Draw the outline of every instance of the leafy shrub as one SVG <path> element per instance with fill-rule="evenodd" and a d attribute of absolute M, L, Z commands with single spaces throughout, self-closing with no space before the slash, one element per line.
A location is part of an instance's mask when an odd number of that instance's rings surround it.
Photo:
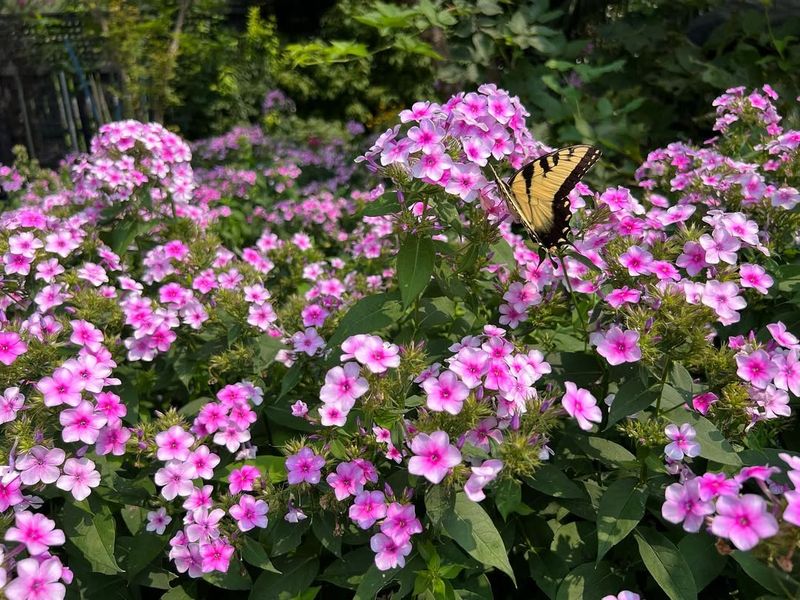
<path fill-rule="evenodd" d="M 354 141 L 339 131 L 310 140 L 302 127 L 243 127 L 193 147 L 159 125 L 127 121 L 104 126 L 87 155 L 73 158 L 58 175 L 20 164 L 0 167 L 0 184 L 13 201 L 1 215 L 0 354 L 3 566 L 8 599 L 115 594 L 135 598 L 151 587 L 174 599 L 249 592 L 251 598 L 348 596 L 505 597 L 533 589 L 552 598 L 694 598 L 700 593 L 796 594 L 793 554 L 798 542 L 797 441 L 791 422 L 799 385 L 797 318 L 798 132 L 781 121 L 775 90 L 734 88 L 716 100 L 716 139 L 700 147 L 680 142 L 651 152 L 637 171 L 639 189 L 578 187 L 571 194 L 571 244 L 549 255 L 515 232 L 493 177 L 548 151 L 526 128 L 527 112 L 519 100 L 490 84 L 440 103 L 417 102 L 359 158 L 358 170 L 343 160 Z M 285 97 L 273 93 L 267 108 L 288 107 Z"/>

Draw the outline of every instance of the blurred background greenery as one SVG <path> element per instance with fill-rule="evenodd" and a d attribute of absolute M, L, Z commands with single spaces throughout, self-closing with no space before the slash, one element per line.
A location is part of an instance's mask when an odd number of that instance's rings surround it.
<path fill-rule="evenodd" d="M 163 122 L 191 140 L 222 132 L 239 123 L 259 120 L 266 92 L 279 88 L 294 101 L 298 115 L 336 122 L 355 120 L 376 131 L 394 122 L 398 111 L 419 99 L 444 99 L 454 92 L 492 81 L 518 94 L 531 113 L 529 124 L 539 138 L 551 145 L 582 141 L 602 146 L 620 176 L 629 175 L 647 150 L 677 139 L 702 140 L 710 136 L 710 101 L 727 87 L 771 85 L 790 101 L 800 94 L 800 3 L 795 0 L 626 0 L 607 2 L 595 0 L 409 0 L 391 3 L 374 0 L 278 0 L 257 2 L 210 0 L 43 0 L 38 2 L 4 0 L 1 13 L 37 23 L 61 13 L 75 16 L 102 46 L 102 56 L 120 73 L 115 92 L 121 100 L 122 116 Z"/>

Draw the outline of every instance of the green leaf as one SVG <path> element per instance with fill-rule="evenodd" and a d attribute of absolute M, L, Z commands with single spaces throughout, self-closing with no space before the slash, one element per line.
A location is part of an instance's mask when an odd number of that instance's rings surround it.
<path fill-rule="evenodd" d="M 606 430 L 610 429 L 612 426 L 622 419 L 637 413 L 648 407 L 656 400 L 658 392 L 653 388 L 645 388 L 638 376 L 634 376 L 625 381 L 620 387 L 615 397 L 610 409 Z"/>
<path fill-rule="evenodd" d="M 640 555 L 646 567 L 664 593 L 672 600 L 689 600 L 697 597 L 696 587 L 691 569 L 677 547 L 660 533 L 648 528 L 640 528 L 634 533 L 639 549 Z"/>
<path fill-rule="evenodd" d="M 748 576 L 769 591 L 782 597 L 789 598 L 796 597 L 800 588 L 798 581 L 787 574 L 765 564 L 761 561 L 757 559 L 750 553 L 736 550 L 731 555 L 735 561 L 739 564 Z"/>
<path fill-rule="evenodd" d="M 601 498 L 599 502 L 597 517 L 597 532 L 598 542 L 597 563 L 601 560 L 610 549 L 626 537 L 637 525 L 644 515 L 647 496 L 646 490 L 638 486 L 638 482 L 635 478 L 617 480 L 611 484 Z"/>
<path fill-rule="evenodd" d="M 233 590 L 237 591 L 250 590 L 253 584 L 249 574 L 237 557 L 233 557 L 230 562 L 229 570 L 225 573 L 221 573 L 217 571 L 213 571 L 203 575 L 203 579 L 216 587 L 227 590 Z"/>
<path fill-rule="evenodd" d="M 274 560 L 276 567 L 280 570 L 281 574 L 270 572 L 264 572 L 256 579 L 249 596 L 250 600 L 290 600 L 302 593 L 309 587 L 314 580 L 319 569 L 319 561 L 314 557 L 305 557 L 300 556 L 291 558 Z"/>
<path fill-rule="evenodd" d="M 384 194 L 373 202 L 367 203 L 361 213 L 362 216 L 368 216 L 372 217 L 398 213 L 403 209 L 397 198 L 397 193 L 392 191 Z"/>
<path fill-rule="evenodd" d="M 281 573 L 275 568 L 262 544 L 250 537 L 245 536 L 242 548 L 242 558 L 248 563 L 264 571 L 270 571 L 279 574 Z"/>
<path fill-rule="evenodd" d="M 619 466 L 629 463 L 636 463 L 636 457 L 621 445 L 601 437 L 593 436 L 579 436 L 575 438 L 575 443 L 590 457 L 612 465 Z"/>
<path fill-rule="evenodd" d="M 534 489 L 547 495 L 559 498 L 585 498 L 584 491 L 573 481 L 569 478 L 559 469 L 553 465 L 549 464 L 544 464 L 538 468 L 532 477 L 524 479 L 527 484 Z"/>
<path fill-rule="evenodd" d="M 379 592 L 394 579 L 395 575 L 401 570 L 398 568 L 390 569 L 386 571 L 380 571 L 373 562 L 365 573 L 353 597 L 353 600 L 374 600 Z"/>
<path fill-rule="evenodd" d="M 433 271 L 435 259 L 435 252 L 432 240 L 427 237 L 421 237 L 417 235 L 410 235 L 402 243 L 397 256 L 397 277 L 403 304 L 406 308 L 418 297 L 427 286 L 430 281 Z"/>
<path fill-rule="evenodd" d="M 495 502 L 498 510 L 503 518 L 507 520 L 509 515 L 517 509 L 521 503 L 521 486 L 519 482 L 513 479 L 507 478 L 503 478 L 497 485 L 494 492 Z"/>
<path fill-rule="evenodd" d="M 368 546 L 363 546 L 353 551 L 348 552 L 328 566 L 325 570 L 318 578 L 343 588 L 355 590 L 374 561 L 374 553 Z"/>
<path fill-rule="evenodd" d="M 679 424 L 688 423 L 692 425 L 697 433 L 696 440 L 701 446 L 700 456 L 718 463 L 738 467 L 742 466 L 742 461 L 729 442 L 715 426 L 712 422 L 696 413 L 680 408 L 669 412 L 666 416 L 674 423 Z"/>
<path fill-rule="evenodd" d="M 445 514 L 442 521 L 443 530 L 464 549 L 468 554 L 481 563 L 490 567 L 495 567 L 507 574 L 516 583 L 513 571 L 508 560 L 508 555 L 500 535 L 490 517 L 480 505 L 468 499 L 463 492 L 459 492 L 456 496 L 453 512 Z"/>
<path fill-rule="evenodd" d="M 325 548 L 338 557 L 341 557 L 342 537 L 335 534 L 336 524 L 334 516 L 329 511 L 322 511 L 312 516 L 312 530 L 317 538 Z"/>
<path fill-rule="evenodd" d="M 715 538 L 703 532 L 686 534 L 677 545 L 678 549 L 692 571 L 698 593 L 708 586 L 722 571 L 727 563 L 727 557 L 722 555 L 717 551 Z"/>
<path fill-rule="evenodd" d="M 95 572 L 110 575 L 122 572 L 114 556 L 116 525 L 113 515 L 107 505 L 93 502 L 91 506 L 87 501 L 75 502 L 67 501 L 64 506 L 63 523 L 64 532 L 69 543 L 75 546 L 89 563 Z"/>
<path fill-rule="evenodd" d="M 427 515 L 435 525 L 439 525 L 445 515 L 449 513 L 453 510 L 454 501 L 454 497 L 444 486 L 436 485 L 430 487 L 425 496 L 425 504 Z"/>
<path fill-rule="evenodd" d="M 556 600 L 599 600 L 605 596 L 618 593 L 622 584 L 621 579 L 612 572 L 608 563 L 602 562 L 597 565 L 593 563 L 585 563 L 570 571 L 561 583 L 556 596 Z"/>
<path fill-rule="evenodd" d="M 125 575 L 128 582 L 132 582 L 137 575 L 141 572 L 157 557 L 161 555 L 161 551 L 167 544 L 167 536 L 158 536 L 148 532 L 134 537 L 118 537 L 116 541 L 120 561 L 124 566 Z"/>
<path fill-rule="evenodd" d="M 371 333 L 393 324 L 393 319 L 385 313 L 387 303 L 397 298 L 392 294 L 386 293 L 381 293 L 363 298 L 354 304 L 344 316 L 333 334 L 328 341 L 327 349 L 337 349 L 343 340 L 349 336 L 361 333 Z M 336 360 L 338 360 L 338 354 L 334 353 Z"/>

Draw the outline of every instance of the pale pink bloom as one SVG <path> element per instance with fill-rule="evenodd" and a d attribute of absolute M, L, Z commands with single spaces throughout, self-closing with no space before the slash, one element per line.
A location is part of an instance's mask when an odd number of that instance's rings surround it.
<path fill-rule="evenodd" d="M 60 476 L 56 483 L 56 487 L 65 491 L 70 491 L 75 499 L 79 501 L 83 500 L 89 496 L 91 492 L 91 488 L 97 487 L 100 482 L 100 474 L 95 468 L 95 462 L 85 458 L 77 459 L 71 458 L 66 460 L 63 470 L 64 474 Z"/>
<path fill-rule="evenodd" d="M 347 420 L 348 411 L 342 410 L 338 404 L 327 404 L 322 406 L 318 409 L 321 425 L 328 427 L 340 427 L 345 425 Z"/>
<path fill-rule="evenodd" d="M 166 461 L 174 460 L 181 461 L 185 461 L 189 456 L 191 447 L 195 440 L 193 436 L 178 425 L 170 427 L 167 431 L 162 431 L 155 436 L 155 441 L 158 448 L 156 456 L 159 460 Z"/>
<path fill-rule="evenodd" d="M 708 264 L 705 259 L 705 251 L 701 245 L 696 242 L 689 241 L 684 244 L 683 253 L 679 255 L 676 261 L 676 265 L 685 269 L 690 276 L 695 276 L 701 272 Z"/>
<path fill-rule="evenodd" d="M 733 477 L 737 482 L 742 483 L 750 479 L 765 482 L 770 481 L 773 475 L 781 471 L 778 467 L 766 465 L 754 465 L 752 466 L 744 467 Z"/>
<path fill-rule="evenodd" d="M 773 419 L 781 417 L 788 417 L 792 414 L 788 395 L 785 391 L 777 389 L 774 385 L 769 385 L 763 390 L 751 388 L 749 389 L 751 397 L 756 403 L 760 407 L 764 409 L 763 419 Z"/>
<path fill-rule="evenodd" d="M 256 466 L 250 465 L 244 465 L 232 471 L 229 476 L 229 490 L 231 494 L 236 494 L 242 491 L 252 491 L 256 480 L 262 475 Z"/>
<path fill-rule="evenodd" d="M 466 433 L 464 438 L 465 442 L 477 447 L 486 451 L 490 451 L 490 439 L 496 441 L 499 445 L 504 439 L 502 431 L 498 427 L 498 420 L 493 417 L 489 417 L 480 421 L 476 427 Z"/>
<path fill-rule="evenodd" d="M 64 291 L 64 284 L 53 284 L 44 287 L 35 297 L 34 300 L 41 312 L 46 312 L 53 308 L 62 305 L 68 296 Z"/>
<path fill-rule="evenodd" d="M 30 232 L 22 232 L 22 233 L 8 237 L 9 252 L 16 254 L 20 254 L 29 258 L 33 258 L 36 254 L 36 250 L 43 247 L 43 242 L 37 238 Z"/>
<path fill-rule="evenodd" d="M 246 494 L 241 496 L 240 501 L 229 509 L 230 515 L 237 521 L 237 525 L 241 531 L 248 531 L 254 528 L 266 528 L 268 521 L 267 515 L 268 511 L 268 504 L 262 500 L 258 500 Z"/>
<path fill-rule="evenodd" d="M 641 600 L 641 596 L 634 592 L 628 590 L 624 590 L 615 595 L 608 595 L 604 596 L 601 600 Z"/>
<path fill-rule="evenodd" d="M 411 536 L 422 532 L 423 528 L 419 520 L 416 518 L 415 509 L 413 504 L 402 504 L 397 502 L 393 502 L 387 507 L 386 516 L 380 526 L 381 532 L 399 544 L 404 543 L 409 540 Z"/>
<path fill-rule="evenodd" d="M 733 324 L 739 320 L 740 316 L 737 311 L 745 308 L 747 304 L 745 300 L 738 295 L 739 291 L 738 286 L 731 281 L 721 282 L 715 280 L 711 280 L 706 283 L 702 296 L 702 303 L 707 306 L 715 310 L 721 322 L 725 325 Z"/>
<path fill-rule="evenodd" d="M 87 347 L 91 352 L 97 352 L 102 344 L 103 340 L 103 333 L 92 324 L 84 320 L 71 320 L 70 323 L 73 332 L 70 338 L 71 342 L 78 345 Z"/>
<path fill-rule="evenodd" d="M 602 420 L 602 413 L 598 405 L 596 400 L 589 391 L 582 388 L 578 388 L 573 382 L 565 381 L 566 392 L 562 398 L 562 404 L 569 415 L 577 420 L 580 428 L 589 431 L 592 427 L 592 423 L 600 423 Z"/>
<path fill-rule="evenodd" d="M 53 283 L 56 277 L 64 272 L 64 268 L 60 264 L 57 259 L 53 258 L 37 264 L 36 269 L 35 279 L 43 281 L 47 283 Z"/>
<path fill-rule="evenodd" d="M 51 407 L 66 404 L 70 406 L 76 406 L 80 403 L 82 398 L 81 393 L 84 388 L 83 381 L 78 376 L 68 369 L 60 367 L 54 371 L 52 376 L 42 378 L 36 385 L 37 389 L 43 394 L 45 406 Z"/>
<path fill-rule="evenodd" d="M 750 288 L 755 289 L 762 294 L 767 294 L 774 282 L 772 277 L 766 273 L 765 269 L 759 265 L 747 264 L 742 264 L 739 269 L 740 283 L 743 288 Z"/>
<path fill-rule="evenodd" d="M 191 523 L 185 528 L 186 536 L 189 542 L 207 543 L 220 537 L 218 522 L 225 516 L 225 511 L 219 508 L 211 510 L 204 508 L 195 509 L 191 514 Z"/>
<path fill-rule="evenodd" d="M 500 304 L 499 311 L 501 315 L 499 319 L 500 324 L 507 325 L 511 328 L 515 328 L 519 326 L 520 323 L 526 321 L 528 317 L 526 305 L 519 303 L 512 304 Z"/>
<path fill-rule="evenodd" d="M 211 509 L 213 506 L 212 494 L 213 490 L 213 486 L 209 485 L 204 485 L 202 488 L 194 487 L 192 491 L 183 503 L 182 506 L 189 511 L 193 511 L 202 508 Z"/>
<path fill-rule="evenodd" d="M 249 430 L 241 430 L 233 426 L 228 426 L 221 429 L 214 435 L 213 439 L 214 443 L 225 446 L 231 453 L 235 452 L 240 448 L 241 444 L 250 440 L 250 434 Z"/>
<path fill-rule="evenodd" d="M 333 488 L 336 499 L 341 501 L 362 491 L 363 487 L 362 478 L 363 472 L 360 466 L 354 462 L 348 463 L 340 463 L 337 467 L 335 473 L 329 473 L 326 478 L 327 483 Z"/>
<path fill-rule="evenodd" d="M 95 450 L 98 455 L 103 455 L 112 454 L 116 456 L 121 456 L 125 454 L 127 441 L 131 438 L 131 433 L 129 429 L 117 424 L 108 425 L 100 430 L 98 437 L 96 441 Z"/>
<path fill-rule="evenodd" d="M 441 482 L 450 470 L 461 462 L 461 454 L 457 448 L 450 444 L 448 434 L 442 431 L 435 431 L 429 435 L 424 433 L 418 434 L 411 443 L 411 449 L 414 454 L 409 461 L 408 469 L 411 474 L 423 476 L 431 482 L 437 484 Z"/>
<path fill-rule="evenodd" d="M 30 272 L 30 267 L 33 259 L 20 254 L 7 253 L 2 256 L 5 273 L 10 276 L 15 274 L 23 276 L 27 276 Z"/>
<path fill-rule="evenodd" d="M 273 323 L 277 320 L 277 315 L 270 303 L 266 302 L 262 304 L 254 304 L 250 306 L 248 314 L 247 322 L 263 331 L 268 331 Z"/>
<path fill-rule="evenodd" d="M 712 502 L 702 500 L 699 493 L 698 479 L 690 479 L 683 484 L 675 483 L 667 487 L 665 491 L 665 501 L 662 507 L 662 517 L 673 524 L 683 523 L 683 529 L 688 532 L 698 532 L 703 523 L 706 515 L 713 514 L 714 510 Z"/>
<path fill-rule="evenodd" d="M 736 263 L 737 259 L 737 252 L 742 245 L 738 239 L 730 235 L 722 229 L 715 229 L 711 236 L 707 234 L 702 235 L 698 241 L 705 251 L 705 259 L 708 264 L 717 264 L 721 261 L 732 265 Z"/>
<path fill-rule="evenodd" d="M 773 355 L 772 359 L 777 371 L 774 377 L 774 384 L 778 389 L 790 391 L 796 396 L 800 396 L 800 361 L 798 360 L 797 351 L 794 349 L 784 354 L 777 354 Z"/>
<path fill-rule="evenodd" d="M 489 354 L 478 348 L 464 347 L 459 349 L 457 354 L 450 362 L 450 369 L 458 375 L 462 381 L 469 389 L 473 389 L 479 386 L 483 377 L 487 372 L 489 364 Z"/>
<path fill-rule="evenodd" d="M 415 178 L 426 179 L 436 182 L 441 179 L 445 171 L 448 171 L 453 165 L 452 159 L 444 151 L 442 145 L 438 145 L 428 153 L 421 156 L 413 165 L 411 170 L 412 174 Z"/>
<path fill-rule="evenodd" d="M 55 522 L 40 514 L 27 511 L 20 511 L 15 514 L 15 525 L 7 530 L 5 534 L 5 540 L 18 542 L 24 544 L 29 554 L 33 556 L 39 555 L 48 551 L 50 546 L 65 544 L 65 537 L 63 531 L 55 528 Z"/>
<path fill-rule="evenodd" d="M 670 459 L 674 461 L 678 461 L 683 460 L 684 456 L 689 457 L 694 457 L 698 456 L 701 450 L 700 444 L 695 441 L 696 433 L 695 429 L 688 423 L 680 424 L 680 428 L 674 424 L 669 424 L 665 429 L 665 433 L 667 437 L 671 442 L 665 446 L 664 451 L 665 455 Z"/>
<path fill-rule="evenodd" d="M 400 365 L 399 347 L 388 342 L 383 341 L 380 337 L 374 336 L 369 336 L 355 352 L 355 357 L 357 361 L 364 365 L 373 373 L 383 373 L 389 368 L 395 368 Z"/>
<path fill-rule="evenodd" d="M 0 511 L 5 511 L 10 507 L 14 507 L 22 503 L 25 499 L 20 491 L 21 487 L 21 479 L 15 472 L 10 472 L 0 477 Z"/>
<path fill-rule="evenodd" d="M 59 416 L 59 422 L 63 427 L 62 432 L 62 439 L 66 442 L 75 442 L 79 441 L 89 445 L 93 444 L 97 441 L 100 430 L 107 422 L 107 418 L 103 415 L 96 412 L 94 406 L 87 401 L 81 401 L 75 408 L 67 409 L 61 412 Z"/>
<path fill-rule="evenodd" d="M 784 496 L 787 502 L 787 505 L 782 515 L 783 520 L 800 527 L 800 491 L 792 490 L 785 492 Z"/>
<path fill-rule="evenodd" d="M 442 373 L 438 378 L 431 377 L 421 384 L 427 395 L 427 407 L 434 411 L 443 411 L 455 415 L 460 412 L 464 401 L 469 396 L 469 388 L 460 381 L 454 372 L 447 370 Z"/>
<path fill-rule="evenodd" d="M 28 346 L 20 337 L 16 332 L 4 332 L 0 331 L 0 363 L 9 366 L 21 355 L 27 352 Z"/>
<path fill-rule="evenodd" d="M 768 353 L 763 350 L 757 350 L 749 354 L 740 354 L 736 355 L 735 359 L 737 366 L 737 375 L 742 379 L 757 388 L 764 389 L 771 383 L 773 379 L 778 373 L 778 367 L 772 361 Z"/>
<path fill-rule="evenodd" d="M 385 517 L 387 512 L 386 500 L 383 492 L 377 491 L 365 491 L 358 492 L 353 504 L 349 508 L 349 517 L 362 529 L 369 529 L 376 521 Z"/>
<path fill-rule="evenodd" d="M 376 553 L 375 560 L 375 564 L 379 570 L 384 571 L 395 568 L 401 568 L 405 566 L 405 558 L 411 551 L 412 547 L 409 542 L 398 544 L 393 540 L 382 533 L 378 533 L 373 536 L 370 541 L 370 547 Z"/>
<path fill-rule="evenodd" d="M 171 461 L 157 471 L 153 479 L 157 485 L 162 487 L 161 494 L 166 500 L 171 501 L 177 496 L 187 496 L 193 491 L 193 485 L 186 468 L 182 462 Z"/>
<path fill-rule="evenodd" d="M 0 424 L 10 422 L 16 419 L 17 412 L 23 408 L 25 398 L 19 391 L 19 387 L 9 387 L 4 390 L 3 394 L 0 398 Z"/>
<path fill-rule="evenodd" d="M 292 416 L 303 418 L 308 414 L 308 407 L 306 403 L 298 399 L 291 407 Z"/>
<path fill-rule="evenodd" d="M 169 552 L 169 556 L 175 563 L 176 568 L 179 573 L 187 572 L 189 576 L 195 578 L 201 577 L 203 573 L 202 564 L 202 558 L 200 554 L 200 548 L 199 544 L 191 544 L 187 543 L 174 546 Z M 175 536 L 184 534 L 182 530 Z"/>
<path fill-rule="evenodd" d="M 202 562 L 202 571 L 206 573 L 217 570 L 224 573 L 228 571 L 231 556 L 233 555 L 235 548 L 229 544 L 223 539 L 217 539 L 208 544 L 201 546 L 200 551 Z"/>
<path fill-rule="evenodd" d="M 20 479 L 22 483 L 29 486 L 34 485 L 40 482 L 47 484 L 55 482 L 59 477 L 61 472 L 58 467 L 65 461 L 65 452 L 59 448 L 48 449 L 42 446 L 38 445 L 31 448 L 29 452 L 19 457 L 16 462 L 16 469 L 21 472 Z"/>
<path fill-rule="evenodd" d="M 315 485 L 321 480 L 321 469 L 325 464 L 325 460 L 321 456 L 317 455 L 308 447 L 303 447 L 297 454 L 287 457 L 285 464 L 288 476 L 287 480 L 290 485 L 293 485 L 305 482 Z"/>
<path fill-rule="evenodd" d="M 722 496 L 717 499 L 716 504 L 717 515 L 713 518 L 710 529 L 713 534 L 730 540 L 739 550 L 745 551 L 754 548 L 760 540 L 774 536 L 778 533 L 778 523 L 769 511 L 763 498 L 754 494 L 746 494 L 740 497 L 728 496 Z"/>
<path fill-rule="evenodd" d="M 638 332 L 633 330 L 623 330 L 615 325 L 604 334 L 600 333 L 594 333 L 590 335 L 591 343 L 597 346 L 598 353 L 606 359 L 610 365 L 617 365 L 628 362 L 636 362 L 640 360 L 642 356 L 638 342 L 640 337 Z"/>
<path fill-rule="evenodd" d="M 767 328 L 774 340 L 780 345 L 788 349 L 793 350 L 800 349 L 800 340 L 793 334 L 787 331 L 785 324 L 779 321 L 779 322 L 767 324 Z"/>
<path fill-rule="evenodd" d="M 18 561 L 16 565 L 17 577 L 8 583 L 3 589 L 3 593 L 8 600 L 63 600 L 66 594 L 66 587 L 59 581 L 62 577 L 64 570 L 60 561 L 57 557 L 50 557 L 40 561 L 35 558 L 28 558 Z"/>
<path fill-rule="evenodd" d="M 326 373 L 325 382 L 320 391 L 320 400 L 326 404 L 334 404 L 344 412 L 348 412 L 353 406 L 356 400 L 368 391 L 368 384 L 366 379 L 360 376 L 360 369 L 358 363 L 348 362 L 342 367 L 334 367 Z"/>
<path fill-rule="evenodd" d="M 315 328 L 310 328 L 302 332 L 295 333 L 292 337 L 292 341 L 295 352 L 303 352 L 312 357 L 319 350 L 325 346 L 325 341 L 317 332 Z"/>
<path fill-rule="evenodd" d="M 470 468 L 472 472 L 464 487 L 464 490 L 468 498 L 474 502 L 478 502 L 485 499 L 484 487 L 496 478 L 498 474 L 503 467 L 503 461 L 496 459 L 485 460 L 480 466 Z"/>
<path fill-rule="evenodd" d="M 127 414 L 127 408 L 122 402 L 119 396 L 110 392 L 101 392 L 96 394 L 95 399 L 96 409 L 107 417 L 109 424 L 118 424 L 121 418 Z M 96 361 L 94 356 L 90 357 Z M 91 358 L 87 355 L 86 359 Z"/>
<path fill-rule="evenodd" d="M 157 510 L 148 512 L 147 517 L 146 531 L 154 532 L 158 535 L 163 535 L 167 526 L 171 523 L 172 519 L 167 513 L 166 508 L 162 507 Z"/>

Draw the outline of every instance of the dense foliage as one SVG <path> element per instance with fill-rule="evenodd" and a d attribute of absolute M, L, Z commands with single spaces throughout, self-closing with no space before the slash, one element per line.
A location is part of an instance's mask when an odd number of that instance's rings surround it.
<path fill-rule="evenodd" d="M 25 161 L 0 168 L 0 184 L 12 201 L 0 215 L 0 382 L 2 591 L 9 600 L 75 597 L 265 598 L 370 597 L 481 598 L 541 594 L 551 598 L 722 597 L 734 592 L 760 597 L 798 594 L 794 552 L 800 540 L 800 453 L 792 412 L 800 392 L 797 241 L 800 132 L 783 122 L 772 87 L 730 89 L 716 100 L 715 139 L 701 146 L 678 142 L 651 152 L 636 171 L 638 189 L 578 186 L 573 193 L 570 244 L 549 255 L 515 231 L 493 178 L 549 150 L 526 128 L 531 117 L 518 99 L 489 83 L 440 103 L 425 101 L 408 106 L 370 148 L 356 123 L 337 133 L 290 116 L 292 100 L 276 91 L 263 102 L 270 128 L 242 127 L 191 146 L 158 124 L 126 121 L 104 126 L 87 155 L 72 157 L 57 174 Z"/>

